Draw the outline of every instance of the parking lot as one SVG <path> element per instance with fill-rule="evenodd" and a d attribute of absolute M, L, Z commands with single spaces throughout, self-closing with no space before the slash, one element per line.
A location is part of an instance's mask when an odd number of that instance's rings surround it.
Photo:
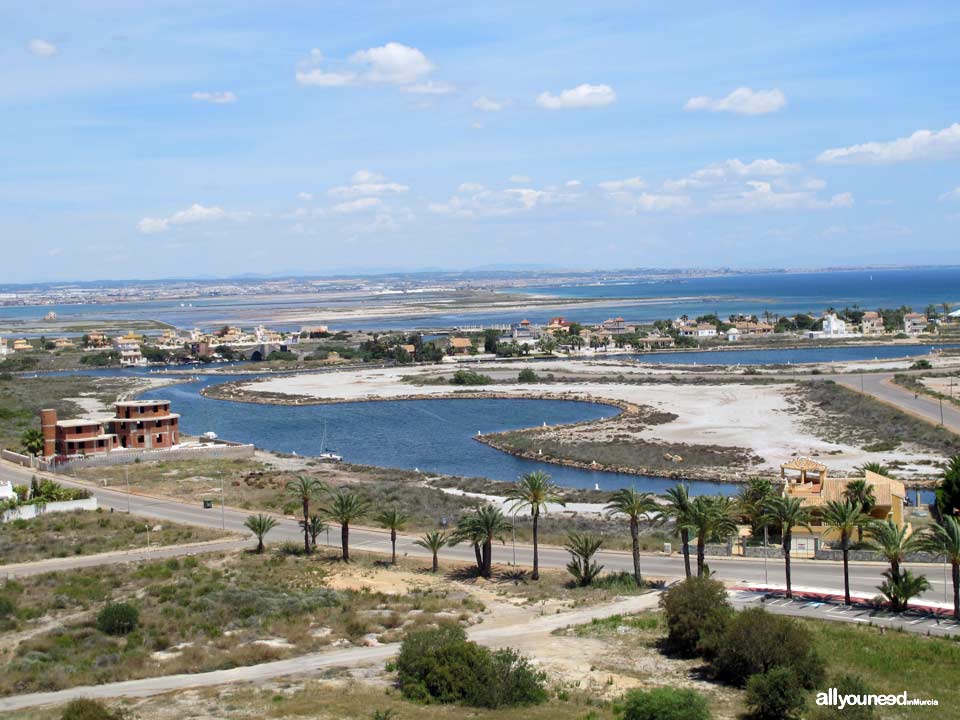
<path fill-rule="evenodd" d="M 835 602 L 808 598 L 788 599 L 781 594 L 747 590 L 732 590 L 729 596 L 732 604 L 739 609 L 760 605 L 771 612 L 805 618 L 864 624 L 919 634 L 950 637 L 960 635 L 960 623 L 943 613 L 921 610 L 912 610 L 899 614 L 876 608 L 863 601 L 850 606 Z"/>

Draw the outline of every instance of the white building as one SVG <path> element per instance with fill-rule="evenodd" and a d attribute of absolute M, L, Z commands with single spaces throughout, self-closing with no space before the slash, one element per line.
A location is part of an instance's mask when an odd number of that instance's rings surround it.
<path fill-rule="evenodd" d="M 807 337 L 812 339 L 833 338 L 840 338 L 859 337 L 860 333 L 848 331 L 846 322 L 833 313 L 827 313 L 822 317 L 822 331 L 811 331 L 807 333 Z"/>
<path fill-rule="evenodd" d="M 6 338 L 0 337 L 0 358 L 5 357 L 13 351 L 8 347 Z"/>
<path fill-rule="evenodd" d="M 14 490 L 11 482 L 7 481 L 0 481 L 0 501 L 13 500 L 17 499 L 17 495 Z"/>
<path fill-rule="evenodd" d="M 909 313 L 904 315 L 904 331 L 906 334 L 913 335 L 919 334 L 924 332 L 928 324 L 928 319 L 925 315 L 918 313 Z"/>
<path fill-rule="evenodd" d="M 739 340 L 741 333 L 736 327 L 732 327 L 727 331 L 726 336 L 728 341 L 733 342 Z"/>

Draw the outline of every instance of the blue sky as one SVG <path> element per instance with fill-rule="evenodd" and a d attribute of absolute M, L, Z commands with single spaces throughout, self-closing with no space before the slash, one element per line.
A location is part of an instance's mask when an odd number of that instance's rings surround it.
<path fill-rule="evenodd" d="M 959 5 L 955 3 L 478 3 L 459 9 L 448 3 L 305 2 L 90 2 L 0 4 L 0 243 L 0 281 L 151 277 L 531 264 L 571 268 L 820 266 L 875 263 L 956 263 L 960 207 Z"/>

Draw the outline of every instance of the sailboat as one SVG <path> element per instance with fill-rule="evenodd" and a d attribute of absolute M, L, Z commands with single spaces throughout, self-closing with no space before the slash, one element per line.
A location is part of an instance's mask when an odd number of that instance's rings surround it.
<path fill-rule="evenodd" d="M 342 456 L 332 451 L 324 451 L 326 439 L 326 422 L 324 419 L 323 424 L 323 433 L 322 435 L 320 452 L 318 456 L 319 459 L 328 460 L 338 462 L 343 460 Z"/>

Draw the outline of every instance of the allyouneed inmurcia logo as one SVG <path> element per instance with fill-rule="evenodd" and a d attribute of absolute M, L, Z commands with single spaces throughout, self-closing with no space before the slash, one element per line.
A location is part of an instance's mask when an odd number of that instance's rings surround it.
<path fill-rule="evenodd" d="M 842 710 L 846 707 L 855 706 L 938 706 L 938 700 L 930 698 L 910 698 L 907 691 L 897 694 L 842 694 L 835 688 L 830 688 L 825 692 L 817 692 L 816 701 L 817 706 L 830 706 L 837 707 Z"/>

